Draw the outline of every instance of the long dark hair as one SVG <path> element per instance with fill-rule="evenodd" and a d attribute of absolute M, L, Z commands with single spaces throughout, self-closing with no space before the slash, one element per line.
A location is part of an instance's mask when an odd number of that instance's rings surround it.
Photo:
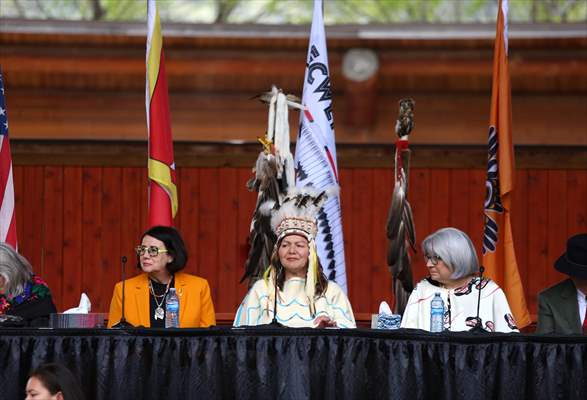
<path fill-rule="evenodd" d="M 168 252 L 167 254 L 173 257 L 172 261 L 165 266 L 170 273 L 176 272 L 184 268 L 188 260 L 188 256 L 183 239 L 177 230 L 173 227 L 161 226 L 155 226 L 144 232 L 141 237 L 141 241 L 147 235 L 163 242 Z M 141 269 L 140 261 L 140 257 L 137 256 L 137 267 Z"/>
<path fill-rule="evenodd" d="M 279 240 L 275 246 L 273 253 L 271 257 L 271 264 L 275 270 L 276 274 L 276 282 L 279 290 L 283 291 L 283 288 L 285 280 L 285 268 L 279 259 L 279 255 L 278 250 L 281 245 L 281 243 L 286 236 L 285 236 Z M 317 264 L 318 272 L 318 278 L 316 282 L 314 294 L 316 298 L 322 295 L 326 292 L 328 285 L 328 280 L 323 272 L 321 264 L 319 259 L 317 259 L 318 265 Z M 310 267 L 309 266 L 309 258 L 306 263 L 306 268 Z"/>
<path fill-rule="evenodd" d="M 47 363 L 39 366 L 30 373 L 30 377 L 34 377 L 38 379 L 49 392 L 54 395 L 60 392 L 62 393 L 64 400 L 86 400 L 78 381 L 71 371 L 61 364 L 53 363 Z"/>

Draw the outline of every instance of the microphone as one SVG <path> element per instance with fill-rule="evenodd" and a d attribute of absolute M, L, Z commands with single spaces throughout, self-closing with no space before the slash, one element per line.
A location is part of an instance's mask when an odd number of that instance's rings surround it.
<path fill-rule="evenodd" d="M 480 312 L 480 308 L 481 292 L 483 276 L 484 268 L 482 265 L 479 268 L 479 276 L 478 295 L 477 314 L 475 320 L 475 325 L 469 330 L 470 332 L 479 333 L 483 333 L 487 332 L 483 327 L 482 322 L 479 316 Z"/>
<path fill-rule="evenodd" d="M 116 324 L 111 327 L 117 329 L 125 329 L 134 328 L 133 325 L 126 321 L 125 316 L 125 279 L 126 281 L 125 274 L 125 269 L 127 261 L 127 257 L 123 255 L 121 259 L 122 267 L 122 299 L 121 316 L 120 321 Z"/>

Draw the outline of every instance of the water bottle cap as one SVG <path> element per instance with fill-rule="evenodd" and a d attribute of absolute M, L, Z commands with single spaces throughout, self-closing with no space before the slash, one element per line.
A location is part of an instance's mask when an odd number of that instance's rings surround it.
<path fill-rule="evenodd" d="M 172 288 L 169 289 L 170 292 L 175 292 L 176 289 L 172 287 Z"/>

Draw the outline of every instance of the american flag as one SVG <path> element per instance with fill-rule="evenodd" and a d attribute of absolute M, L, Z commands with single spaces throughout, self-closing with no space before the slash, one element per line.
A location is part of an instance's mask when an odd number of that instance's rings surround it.
<path fill-rule="evenodd" d="M 0 199 L 1 203 L 0 208 L 0 241 L 5 242 L 17 248 L 16 222 L 15 213 L 14 191 L 13 178 L 12 162 L 8 132 L 8 124 L 7 115 L 4 92 L 4 85 L 2 73 L 0 70 Z"/>

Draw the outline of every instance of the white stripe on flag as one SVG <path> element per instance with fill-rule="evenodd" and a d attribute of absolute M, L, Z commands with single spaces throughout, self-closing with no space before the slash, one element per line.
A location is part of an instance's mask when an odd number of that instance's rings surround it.
<path fill-rule="evenodd" d="M 8 232 L 13 218 L 14 208 L 14 196 L 13 179 L 12 166 L 11 164 L 3 195 L 2 204 L 0 208 L 0 241 L 5 242 L 7 237 Z M 1 141 L 0 143 L 0 149 L 1 147 Z"/>
<path fill-rule="evenodd" d="M 503 36 L 505 52 L 506 56 L 508 55 L 508 46 L 509 48 L 508 39 L 508 33 L 509 29 L 508 18 L 509 7 L 508 0 L 502 0 L 502 2 L 501 7 L 504 19 L 504 23 Z"/>

